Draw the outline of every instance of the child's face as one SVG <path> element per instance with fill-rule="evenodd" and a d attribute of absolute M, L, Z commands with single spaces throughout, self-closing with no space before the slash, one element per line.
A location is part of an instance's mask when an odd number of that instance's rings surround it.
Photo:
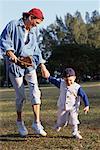
<path fill-rule="evenodd" d="M 67 85 L 68 86 L 72 85 L 74 82 L 76 78 L 76 76 L 72 76 L 68 77 L 67 78 L 65 77 L 64 79 Z"/>

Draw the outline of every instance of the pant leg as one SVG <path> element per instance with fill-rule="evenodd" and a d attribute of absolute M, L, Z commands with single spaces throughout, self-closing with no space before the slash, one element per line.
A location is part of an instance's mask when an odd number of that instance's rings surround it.
<path fill-rule="evenodd" d="M 69 124 L 74 125 L 76 125 L 80 123 L 78 119 L 78 110 L 77 112 L 74 108 L 73 110 L 70 110 L 70 117 Z"/>
<path fill-rule="evenodd" d="M 69 111 L 59 109 L 58 111 L 57 118 L 57 125 L 60 127 L 67 125 L 67 124 L 69 120 Z"/>
<path fill-rule="evenodd" d="M 30 93 L 30 97 L 32 105 L 37 104 L 41 104 L 40 95 L 40 91 L 38 85 L 37 77 L 36 72 L 34 69 L 30 74 L 26 74 L 25 77 L 26 81 L 28 82 Z"/>
<path fill-rule="evenodd" d="M 17 77 L 17 78 L 11 73 L 9 73 L 9 76 L 13 86 L 15 90 L 16 96 L 16 109 L 19 113 L 20 112 L 22 111 L 23 103 L 25 99 L 24 85 L 23 82 L 23 77 Z"/>

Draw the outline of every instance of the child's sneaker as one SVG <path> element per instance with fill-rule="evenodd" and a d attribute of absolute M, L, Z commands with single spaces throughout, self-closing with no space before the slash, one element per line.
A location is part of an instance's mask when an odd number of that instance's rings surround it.
<path fill-rule="evenodd" d="M 32 127 L 35 131 L 35 134 L 40 134 L 38 135 L 46 136 L 48 134 L 44 131 L 44 127 L 40 124 L 42 123 L 34 123 L 33 121 Z"/>
<path fill-rule="evenodd" d="M 58 133 L 61 129 L 61 127 L 60 127 L 56 125 L 55 125 L 53 129 L 57 131 Z"/>
<path fill-rule="evenodd" d="M 74 133 L 73 131 L 72 135 L 73 133 L 73 137 L 74 137 L 81 140 L 82 139 L 82 135 L 81 137 L 80 132 L 79 132 Z"/>
<path fill-rule="evenodd" d="M 19 131 L 20 136 L 23 136 L 21 137 L 28 135 L 28 131 L 25 126 L 23 121 L 18 121 L 16 122 L 18 129 L 18 133 Z"/>

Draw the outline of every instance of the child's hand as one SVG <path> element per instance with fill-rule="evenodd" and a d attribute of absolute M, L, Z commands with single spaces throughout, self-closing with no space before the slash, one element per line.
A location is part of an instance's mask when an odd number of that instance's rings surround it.
<path fill-rule="evenodd" d="M 89 106 L 86 106 L 84 109 L 85 114 L 87 114 L 89 110 Z"/>

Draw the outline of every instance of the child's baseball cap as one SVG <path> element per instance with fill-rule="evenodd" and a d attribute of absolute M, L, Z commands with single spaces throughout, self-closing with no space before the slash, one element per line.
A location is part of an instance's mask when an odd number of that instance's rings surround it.
<path fill-rule="evenodd" d="M 66 77 L 75 76 L 75 71 L 71 68 L 66 68 L 63 73 L 63 77 Z"/>
<path fill-rule="evenodd" d="M 25 14 L 32 15 L 41 20 L 45 19 L 44 18 L 43 14 L 41 10 L 37 8 L 35 8 L 31 9 L 29 12 L 25 12 L 22 14 Z"/>

